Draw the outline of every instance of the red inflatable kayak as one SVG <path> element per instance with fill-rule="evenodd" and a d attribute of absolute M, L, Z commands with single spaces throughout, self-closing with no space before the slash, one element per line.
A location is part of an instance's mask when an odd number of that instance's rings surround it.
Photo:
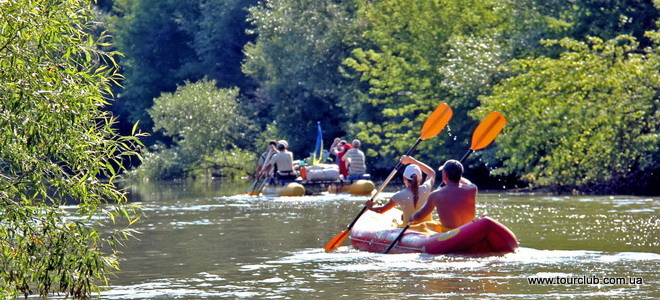
<path fill-rule="evenodd" d="M 395 247 L 391 249 L 389 253 L 409 253 L 450 254 L 493 254 L 513 252 L 518 246 L 518 242 L 514 234 L 502 224 L 489 217 L 479 217 L 473 221 L 458 228 L 445 232 L 430 231 L 427 226 L 417 226 L 409 228 Z M 401 231 L 403 227 L 398 226 L 396 220 L 400 219 L 401 211 L 393 209 L 384 214 L 380 214 L 370 211 L 365 212 L 351 230 L 349 237 L 354 248 L 364 251 L 383 253 Z"/>

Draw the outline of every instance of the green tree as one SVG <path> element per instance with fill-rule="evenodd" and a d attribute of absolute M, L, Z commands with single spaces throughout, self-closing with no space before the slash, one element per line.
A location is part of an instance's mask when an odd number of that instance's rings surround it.
<path fill-rule="evenodd" d="M 640 53 L 636 39 L 629 36 L 621 36 L 608 41 L 592 38 L 587 43 L 569 39 L 547 42 L 548 45 L 560 45 L 568 50 L 557 59 L 545 57 L 512 61 L 506 71 L 513 75 L 496 86 L 492 95 L 481 98 L 482 105 L 476 112 L 476 116 L 483 116 L 492 110 L 499 110 L 510 120 L 504 133 L 498 140 L 500 148 L 497 155 L 505 164 L 495 171 L 500 174 L 513 173 L 539 185 L 558 185 L 592 189 L 605 193 L 618 192 L 637 193 L 649 187 L 642 184 L 652 184 L 651 175 L 659 169 L 658 111 L 660 78 L 660 62 L 658 49 L 649 47 Z M 648 35 L 658 41 L 657 31 Z"/>
<path fill-rule="evenodd" d="M 344 58 L 348 56 L 349 47 L 343 42 L 351 24 L 351 2 L 300 0 L 273 0 L 250 9 L 249 19 L 254 27 L 254 32 L 258 37 L 256 42 L 245 45 L 246 58 L 243 68 L 244 72 L 252 76 L 262 85 L 264 104 L 260 109 L 270 112 L 261 116 L 275 121 L 279 130 L 289 142 L 293 153 L 308 153 L 312 151 L 316 134 L 316 122 L 321 121 L 327 146 L 332 138 L 344 134 L 341 128 L 346 117 L 338 102 L 343 96 L 342 86 L 345 80 L 338 70 Z"/>
<path fill-rule="evenodd" d="M 36 293 L 44 296 L 54 291 L 75 297 L 89 296 L 100 284 L 107 284 L 108 275 L 119 266 L 114 251 L 118 239 L 131 233 L 127 229 L 102 237 L 96 225 L 124 215 L 131 223 L 135 220 L 135 207 L 127 205 L 124 193 L 114 185 L 123 160 L 135 154 L 134 149 L 139 143 L 136 137 L 119 136 L 113 129 L 114 119 L 105 109 L 112 85 L 119 77 L 114 59 L 117 53 L 107 53 L 98 49 L 108 46 L 108 36 L 92 36 L 96 22 L 89 0 L 39 1 L 16 0 L 0 2 L 0 140 L 0 263 L 0 294 L 11 296 Z M 77 206 L 65 211 L 59 206 L 66 203 Z M 104 213 L 108 218 L 97 218 Z"/>
<path fill-rule="evenodd" d="M 215 80 L 219 87 L 238 87 L 242 90 L 251 91 L 254 87 L 254 82 L 246 75 L 241 72 L 241 63 L 244 57 L 243 46 L 254 37 L 245 32 L 249 25 L 246 20 L 247 8 L 257 2 L 256 0 L 243 1 L 235 0 L 158 0 L 115 0 L 114 9 L 107 17 L 109 30 L 116 35 L 117 47 L 125 56 L 119 61 L 126 79 L 123 83 L 123 88 L 118 91 L 118 97 L 113 110 L 131 123 L 140 120 L 142 127 L 149 129 L 154 126 L 146 110 L 153 106 L 153 99 L 165 92 L 172 92 L 186 80 L 195 81 L 205 77 Z M 168 140 L 156 134 L 147 143 L 154 139 Z M 246 97 L 245 105 L 252 106 Z"/>
<path fill-rule="evenodd" d="M 238 103 L 238 89 L 217 89 L 215 81 L 203 80 L 196 83 L 187 83 L 179 87 L 175 93 L 164 93 L 154 101 L 154 106 L 148 111 L 155 123 L 154 131 L 161 130 L 164 135 L 174 138 L 174 145 L 169 148 L 159 144 L 152 152 L 146 154 L 143 163 L 138 170 L 139 176 L 157 179 L 167 179 L 185 177 L 202 177 L 216 171 L 223 176 L 247 175 L 256 167 L 254 155 L 242 149 L 248 148 L 253 144 L 255 131 L 251 121 L 245 115 Z"/>
<path fill-rule="evenodd" d="M 415 1 L 387 0 L 383 1 L 362 1 L 356 17 L 357 24 L 364 27 L 361 37 L 367 41 L 352 51 L 352 56 L 345 61 L 348 75 L 366 84 L 366 88 L 357 98 L 343 104 L 347 107 L 356 103 L 353 110 L 349 109 L 351 119 L 354 123 L 350 125 L 349 132 L 354 133 L 373 146 L 372 155 L 379 154 L 386 158 L 397 156 L 404 152 L 419 135 L 422 124 L 437 105 L 446 101 L 453 109 L 455 114 L 450 126 L 453 135 L 460 135 L 461 143 L 451 143 L 449 149 L 445 139 L 423 144 L 418 148 L 422 156 L 438 158 L 445 154 L 445 158 L 458 156 L 467 149 L 462 142 L 468 138 L 475 123 L 466 117 L 466 112 L 476 106 L 477 100 L 467 101 L 454 98 L 451 89 L 444 83 L 448 76 L 456 75 L 450 70 L 442 67 L 452 62 L 446 60 L 454 43 L 472 40 L 484 40 L 483 36 L 494 35 L 499 27 L 503 26 L 506 9 L 499 1 L 452 1 L 421 0 Z M 384 159 L 384 163 L 390 165 L 392 159 Z M 489 62 L 477 61 L 483 65 Z"/>
<path fill-rule="evenodd" d="M 117 98 L 113 110 L 130 123 L 140 121 L 142 127 L 148 129 L 152 127 L 152 121 L 149 117 L 147 111 L 152 105 L 155 98 L 163 92 L 171 92 L 175 90 L 177 85 L 185 80 L 202 78 L 203 74 L 190 74 L 185 67 L 194 62 L 195 52 L 192 47 L 193 37 L 181 27 L 192 22 L 199 17 L 199 0 L 115 0 L 114 15 L 107 17 L 109 30 L 115 35 L 115 42 L 117 49 L 125 55 L 120 62 L 125 79 L 122 83 L 124 88 L 117 92 Z"/>
<path fill-rule="evenodd" d="M 195 52 L 195 60 L 186 72 L 198 76 L 207 77 L 216 81 L 219 87 L 237 87 L 242 90 L 254 89 L 254 84 L 247 75 L 243 74 L 241 70 L 241 63 L 245 56 L 243 52 L 244 45 L 255 38 L 246 31 L 249 25 L 246 19 L 248 12 L 247 8 L 256 4 L 258 0 L 198 0 L 200 9 L 200 16 L 181 28 L 194 38 L 192 45 Z"/>
<path fill-rule="evenodd" d="M 546 47 L 540 44 L 542 40 L 553 39 L 559 39 L 567 37 L 583 41 L 589 36 L 594 36 L 607 40 L 623 34 L 631 35 L 640 41 L 641 48 L 649 46 L 651 42 L 645 35 L 645 31 L 657 28 L 656 21 L 660 15 L 659 11 L 650 0 L 593 0 L 575 1 L 553 0 L 513 0 L 507 2 L 510 7 L 510 29 L 501 33 L 510 44 L 512 56 L 518 58 L 537 57 L 541 55 L 556 58 L 564 49 L 560 47 Z"/>

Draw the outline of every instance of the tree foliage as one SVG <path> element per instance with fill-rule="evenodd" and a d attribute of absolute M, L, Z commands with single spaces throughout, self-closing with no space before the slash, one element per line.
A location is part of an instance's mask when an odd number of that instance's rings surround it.
<path fill-rule="evenodd" d="M 114 185 L 124 159 L 134 155 L 139 142 L 135 136 L 119 136 L 113 128 L 116 120 L 105 110 L 112 85 L 120 77 L 117 73 L 116 54 L 98 50 L 107 46 L 108 35 L 95 36 L 88 33 L 95 30 L 95 19 L 89 1 L 35 1 L 19 0 L 0 2 L 0 110 L 0 230 L 0 293 L 7 295 L 59 292 L 76 297 L 88 295 L 106 280 L 111 271 L 118 267 L 114 251 L 117 238 L 131 234 L 129 230 L 116 232 L 110 237 L 101 237 L 95 219 L 112 220 L 123 215 L 134 221 L 136 208 L 126 204 L 125 194 Z M 64 213 L 59 206 L 66 203 L 76 203 L 76 207 Z M 105 213 L 110 218 L 93 218 Z M 99 249 L 109 246 L 109 253 Z"/>
<path fill-rule="evenodd" d="M 390 169 L 394 157 L 404 153 L 419 135 L 419 131 L 428 114 L 440 103 L 446 102 L 454 109 L 454 117 L 440 138 L 421 144 L 417 156 L 425 161 L 440 161 L 461 156 L 480 116 L 467 113 L 480 105 L 479 97 L 490 95 L 499 82 L 512 76 L 503 66 L 513 59 L 526 59 L 535 63 L 537 58 L 558 59 L 567 49 L 558 43 L 542 45 L 542 40 L 570 38 L 586 43 L 589 36 L 610 40 L 624 34 L 636 38 L 634 53 L 656 45 L 644 32 L 657 29 L 658 8 L 649 0 L 574 1 L 550 0 L 461 1 L 457 0 L 355 0 L 349 1 L 273 0 L 269 1 L 203 0 L 170 1 L 116 0 L 112 28 L 116 30 L 120 48 L 127 56 L 121 61 L 128 79 L 119 99 L 122 114 L 143 115 L 139 119 L 151 119 L 145 112 L 159 92 L 171 92 L 186 80 L 194 81 L 204 77 L 216 80 L 218 87 L 240 87 L 240 102 L 260 129 L 267 128 L 278 135 L 266 137 L 288 139 L 295 153 L 307 153 L 313 148 L 316 122 L 321 120 L 327 142 L 337 136 L 362 139 L 370 167 L 377 169 Z M 501 165 L 503 158 L 495 158 L 496 146 L 476 154 L 494 165 Z M 243 59 L 242 74 L 236 74 L 239 59 Z M 164 136 L 165 148 L 170 141 Z"/>
<path fill-rule="evenodd" d="M 605 40 L 611 39 L 622 34 L 631 35 L 641 42 L 641 48 L 649 46 L 651 42 L 645 35 L 645 31 L 658 27 L 654 24 L 660 15 L 658 8 L 649 0 L 593 0 L 575 1 L 553 0 L 512 0 L 507 2 L 510 7 L 510 30 L 503 32 L 504 37 L 508 40 L 511 47 L 511 51 L 516 58 L 535 57 L 542 55 L 556 58 L 564 49 L 560 47 L 548 47 L 541 44 L 541 40 L 569 38 L 584 40 L 588 36 L 595 36 Z"/>
<path fill-rule="evenodd" d="M 388 0 L 384 1 L 363 1 L 356 17 L 358 24 L 365 24 L 361 37 L 367 40 L 363 47 L 353 49 L 351 57 L 345 61 L 349 76 L 353 74 L 360 81 L 367 83 L 367 88 L 356 101 L 360 104 L 351 116 L 350 132 L 355 132 L 374 147 L 374 151 L 385 157 L 397 156 L 404 152 L 418 136 L 422 124 L 437 105 L 446 101 L 454 110 L 455 116 L 450 125 L 454 134 L 470 131 L 473 123 L 465 117 L 465 112 L 475 106 L 474 102 L 454 101 L 449 88 L 443 83 L 451 72 L 443 67 L 448 64 L 446 58 L 454 44 L 471 36 L 485 36 L 494 33 L 503 21 L 502 6 L 499 1 L 446 1 L 424 0 L 414 1 Z M 466 149 L 462 143 L 452 143 L 453 150 L 447 150 L 446 138 L 422 145 L 419 151 L 428 157 L 432 152 L 434 157 L 449 154 L 455 156 Z M 369 114 L 360 113 L 367 110 Z"/>
<path fill-rule="evenodd" d="M 247 147 L 252 143 L 255 130 L 253 124 L 245 115 L 238 105 L 238 89 L 217 89 L 215 80 L 203 80 L 196 83 L 187 83 L 179 88 L 173 93 L 164 93 L 154 101 L 154 106 L 148 111 L 154 121 L 154 131 L 162 131 L 164 135 L 174 138 L 174 145 L 169 148 L 159 144 L 151 153 L 145 154 L 144 162 L 139 171 L 142 177 L 158 179 L 169 179 L 184 176 L 190 177 L 203 176 L 213 169 L 225 176 L 242 175 L 254 169 L 253 154 L 240 149 Z"/>
<path fill-rule="evenodd" d="M 189 25 L 182 28 L 193 37 L 193 48 L 195 52 L 194 67 L 188 72 L 198 77 L 207 77 L 215 80 L 219 87 L 237 87 L 242 90 L 254 89 L 253 80 L 241 72 L 241 64 L 244 58 L 243 49 L 244 45 L 253 40 L 254 36 L 247 33 L 248 23 L 246 19 L 248 12 L 247 8 L 257 4 L 259 0 L 224 0 L 220 1 L 214 0 L 198 0 L 200 15 Z"/>
<path fill-rule="evenodd" d="M 262 84 L 267 106 L 262 108 L 270 111 L 267 117 L 275 120 L 277 125 L 286 136 L 278 137 L 289 139 L 290 145 L 294 153 L 303 150 L 307 153 L 313 148 L 316 135 L 316 122 L 320 120 L 329 140 L 343 133 L 342 127 L 345 117 L 342 109 L 338 107 L 339 100 L 343 97 L 342 86 L 344 79 L 338 71 L 342 61 L 348 54 L 348 48 L 344 43 L 344 37 L 348 32 L 351 21 L 351 0 L 346 3 L 328 0 L 319 1 L 307 0 L 273 0 L 251 8 L 249 18 L 254 27 L 254 33 L 258 35 L 258 40 L 245 46 L 246 58 L 243 68 L 244 72 L 252 76 Z"/>
<path fill-rule="evenodd" d="M 215 80 L 219 87 L 238 87 L 246 90 L 254 88 L 252 80 L 241 72 L 241 63 L 244 56 L 242 52 L 243 45 L 252 39 L 245 31 L 248 26 L 246 19 L 247 7 L 256 3 L 256 0 L 245 1 L 231 0 L 165 0 L 161 1 L 145 0 L 115 0 L 114 9 L 108 18 L 108 26 L 115 35 L 117 49 L 126 55 L 121 61 L 125 78 L 124 86 L 119 93 L 113 110 L 130 122 L 141 121 L 142 127 L 149 129 L 154 125 L 147 111 L 153 104 L 153 99 L 165 92 L 172 92 L 187 80 L 196 81 L 205 77 Z"/>
<path fill-rule="evenodd" d="M 634 182 L 632 175 L 642 182 L 649 179 L 644 177 L 659 169 L 658 109 L 660 78 L 660 62 L 657 48 L 648 48 L 642 53 L 638 52 L 637 40 L 629 36 L 621 36 L 606 42 L 593 37 L 587 43 L 565 38 L 559 41 L 547 41 L 548 45 L 558 44 L 568 50 L 557 59 L 544 57 L 512 61 L 506 71 L 513 76 L 494 87 L 493 95 L 481 98 L 482 104 L 477 111 L 477 116 L 483 116 L 492 110 L 501 111 L 509 120 L 508 130 L 498 139 L 500 148 L 497 156 L 504 162 L 504 166 L 496 171 L 500 173 L 514 173 L 541 185 L 585 186 L 604 182 L 611 186 L 606 190 L 619 192 L 630 182 Z M 629 186 L 627 192 L 634 192 L 635 186 Z M 657 41 L 657 33 L 650 33 Z"/>
<path fill-rule="evenodd" d="M 123 88 L 117 95 L 116 104 L 113 110 L 132 123 L 140 121 L 143 127 L 150 128 L 152 123 L 148 116 L 147 111 L 152 105 L 154 99 L 162 92 L 173 92 L 178 84 L 191 76 L 182 70 L 189 63 L 194 55 L 194 51 L 191 46 L 193 39 L 181 26 L 188 23 L 198 15 L 196 0 L 167 0 L 161 1 L 139 0 L 115 0 L 115 15 L 108 18 L 110 31 L 114 33 L 116 48 L 125 55 L 121 62 L 123 73 L 126 79 L 122 82 Z"/>

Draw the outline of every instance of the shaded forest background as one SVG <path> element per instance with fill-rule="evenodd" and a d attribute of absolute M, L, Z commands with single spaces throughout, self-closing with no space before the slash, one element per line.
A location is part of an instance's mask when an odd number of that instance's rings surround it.
<path fill-rule="evenodd" d="M 315 143 L 317 121 L 323 126 L 326 147 L 335 136 L 362 139 L 372 175 L 388 173 L 397 159 L 419 137 L 421 126 L 433 108 L 446 101 L 455 113 L 445 132 L 422 143 L 415 156 L 435 167 L 447 159 L 463 156 L 475 125 L 494 109 L 505 115 L 509 122 L 494 144 L 469 159 L 467 176 L 483 188 L 549 187 L 557 191 L 600 193 L 658 194 L 659 171 L 658 112 L 660 77 L 658 1 L 562 1 L 354 0 L 350 1 L 308 0 L 239 1 L 235 0 L 41 0 L 0 1 L 0 204 L 0 294 L 12 297 L 33 295 L 85 298 L 107 285 L 110 276 L 119 266 L 119 247 L 136 232 L 131 227 L 141 216 L 139 204 L 131 203 L 116 182 L 131 167 L 137 177 L 153 179 L 195 178 L 212 176 L 239 177 L 251 174 L 268 138 L 287 139 L 298 159 L 306 157 Z"/>
<path fill-rule="evenodd" d="M 596 193 L 658 194 L 660 145 L 657 134 L 660 73 L 658 20 L 660 1 L 626 0 L 587 0 L 583 1 L 543 0 L 474 1 L 470 0 L 270 0 L 99 0 L 97 4 L 103 27 L 113 35 L 113 49 L 124 54 L 118 61 L 125 80 L 116 88 L 112 111 L 119 118 L 121 131 L 130 132 L 135 124 L 152 135 L 142 141 L 149 147 L 137 172 L 142 178 L 167 179 L 213 175 L 237 177 L 251 174 L 267 139 L 287 139 L 296 159 L 305 158 L 313 151 L 317 122 L 321 122 L 326 148 L 335 137 L 361 138 L 371 173 L 377 176 L 390 171 L 395 161 L 419 136 L 422 123 L 436 106 L 445 101 L 455 112 L 448 129 L 435 138 L 422 143 L 414 156 L 436 167 L 447 159 L 460 158 L 469 147 L 469 139 L 478 122 L 493 110 L 501 112 L 509 122 L 495 144 L 475 154 L 467 164 L 468 176 L 484 188 L 551 187 L 557 190 Z"/>

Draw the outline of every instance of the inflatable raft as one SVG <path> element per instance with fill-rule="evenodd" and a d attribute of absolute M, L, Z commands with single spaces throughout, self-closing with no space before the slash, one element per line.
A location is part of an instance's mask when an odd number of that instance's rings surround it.
<path fill-rule="evenodd" d="M 488 217 L 479 217 L 473 221 L 458 228 L 445 232 L 432 231 L 430 226 L 419 225 L 410 227 L 395 246 L 391 249 L 389 253 L 413 253 L 446 254 L 492 254 L 513 252 L 518 246 L 518 242 L 514 234 L 502 224 Z M 396 220 L 400 220 L 401 210 L 393 209 L 384 214 L 380 214 L 367 210 L 353 227 L 349 235 L 353 247 L 359 250 L 373 252 L 383 253 L 392 242 L 399 234 L 403 228 Z"/>
<path fill-rule="evenodd" d="M 370 180 L 361 179 L 348 183 L 341 182 L 337 183 L 332 183 L 328 185 L 328 193 L 336 194 L 341 193 L 348 193 L 354 195 L 371 195 L 375 188 L 374 183 Z"/>
<path fill-rule="evenodd" d="M 278 185 L 268 185 L 262 190 L 262 194 L 266 195 L 289 196 L 305 196 L 305 188 L 302 184 L 295 182 L 290 182 L 282 186 Z"/>
<path fill-rule="evenodd" d="M 332 194 L 345 193 L 362 196 L 367 195 L 371 195 L 375 188 L 374 183 L 370 180 L 361 179 L 356 181 L 348 182 L 336 180 L 334 181 L 319 181 L 301 180 L 293 181 L 283 185 L 276 184 L 272 185 L 269 184 L 262 189 L 261 193 L 265 195 L 288 196 L 299 196 L 310 195 L 321 192 L 327 187 L 327 192 Z"/>
<path fill-rule="evenodd" d="M 328 182 L 300 181 L 291 182 L 281 186 L 277 184 L 275 185 L 269 185 L 263 188 L 262 194 L 266 195 L 287 196 L 298 196 L 311 195 L 317 192 L 322 192 L 318 189 L 327 187 L 327 191 L 334 194 L 341 193 L 346 193 L 359 196 L 370 195 L 374 189 L 374 183 L 369 180 L 358 180 L 351 183 L 336 181 Z"/>

